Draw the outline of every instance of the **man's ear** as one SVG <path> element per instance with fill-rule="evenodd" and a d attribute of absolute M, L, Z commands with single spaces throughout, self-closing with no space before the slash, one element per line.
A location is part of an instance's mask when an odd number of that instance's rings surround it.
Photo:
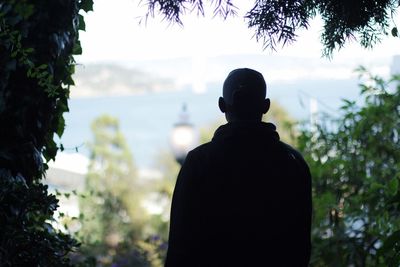
<path fill-rule="evenodd" d="M 226 112 L 226 104 L 224 99 L 222 98 L 224 97 L 219 97 L 218 104 L 219 108 L 223 114 L 224 113 Z"/>
<path fill-rule="evenodd" d="M 266 98 L 263 103 L 262 111 L 264 115 L 265 114 L 269 111 L 270 107 L 270 99 L 268 98 Z"/>

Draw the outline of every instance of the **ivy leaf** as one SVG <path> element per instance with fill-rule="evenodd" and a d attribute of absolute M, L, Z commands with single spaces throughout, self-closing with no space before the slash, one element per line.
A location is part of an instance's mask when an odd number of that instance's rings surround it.
<path fill-rule="evenodd" d="M 397 192 L 399 187 L 399 180 L 397 178 L 393 178 L 392 181 L 391 179 L 388 185 L 389 194 L 392 196 L 396 195 Z"/>
<path fill-rule="evenodd" d="M 56 144 L 53 140 L 49 140 L 49 141 L 43 151 L 43 155 L 47 162 L 51 160 L 55 160 L 55 157 L 57 153 L 58 148 Z"/>
<path fill-rule="evenodd" d="M 74 80 L 73 80 L 71 75 L 68 75 L 63 83 L 67 85 L 75 85 Z"/>
<path fill-rule="evenodd" d="M 61 115 L 60 114 L 58 121 L 56 132 L 59 137 L 60 137 L 60 139 L 63 134 L 65 127 L 65 120 L 63 116 Z"/>
<path fill-rule="evenodd" d="M 84 19 L 84 18 L 80 13 L 78 16 L 79 20 L 78 29 L 84 31 L 86 30 L 86 25 Z"/>
<path fill-rule="evenodd" d="M 19 3 L 15 6 L 15 11 L 24 19 L 28 19 L 34 12 L 34 6 L 33 4 Z"/>
<path fill-rule="evenodd" d="M 78 41 L 74 44 L 73 51 L 72 53 L 75 55 L 79 55 L 82 54 L 82 48 L 80 42 L 81 41 Z"/>
<path fill-rule="evenodd" d="M 397 242 L 398 243 L 400 239 L 400 230 L 399 230 L 397 231 L 396 231 L 388 237 L 386 239 L 384 242 L 383 246 L 379 249 L 378 253 L 381 255 L 383 255 L 388 252 L 392 250 L 395 246 Z"/>
<path fill-rule="evenodd" d="M 82 0 L 80 3 L 79 8 L 86 12 L 93 11 L 93 0 Z"/>

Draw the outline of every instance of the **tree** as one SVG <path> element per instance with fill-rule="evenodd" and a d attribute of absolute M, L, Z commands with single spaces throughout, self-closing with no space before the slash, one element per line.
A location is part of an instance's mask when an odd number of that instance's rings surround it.
<path fill-rule="evenodd" d="M 312 234 L 313 250 L 311 266 L 400 266 L 400 190 L 399 186 L 400 154 L 400 75 L 395 76 L 388 82 L 378 77 L 369 74 L 361 67 L 362 78 L 367 78 L 366 82 L 360 85 L 363 102 L 361 106 L 355 102 L 345 100 L 340 119 L 325 117 L 317 127 L 315 132 L 305 129 L 299 138 L 299 144 L 311 169 L 313 180 L 313 195 L 314 217 Z"/>
<path fill-rule="evenodd" d="M 296 30 L 301 29 L 308 29 L 310 20 L 320 15 L 324 23 L 324 27 L 321 37 L 321 41 L 324 46 L 323 54 L 330 57 L 334 50 L 342 48 L 348 41 L 357 39 L 363 47 L 368 48 L 372 47 L 391 31 L 392 36 L 398 37 L 398 30 L 394 22 L 393 17 L 400 4 L 398 0 L 383 0 L 379 1 L 373 0 L 356 1 L 340 0 L 324 0 L 320 1 L 312 0 L 271 0 L 267 1 L 257 0 L 251 10 L 246 13 L 245 18 L 249 27 L 254 29 L 257 40 L 262 40 L 265 47 L 274 49 L 279 44 L 291 43 L 297 39 Z M 178 0 L 149 0 L 147 17 L 154 15 L 157 10 L 166 20 L 182 24 L 181 16 L 188 11 L 196 11 L 204 16 L 205 12 L 204 5 L 206 1 Z M 233 0 L 225 0 L 223 1 L 208 1 L 210 5 L 214 5 L 214 15 L 220 15 L 225 19 L 230 16 L 238 14 Z"/>
<path fill-rule="evenodd" d="M 161 267 L 163 255 L 166 251 L 163 247 L 163 239 L 156 236 L 152 227 L 154 223 L 142 206 L 142 200 L 147 192 L 146 184 L 138 180 L 137 170 L 133 162 L 133 158 L 125 139 L 120 129 L 118 119 L 108 115 L 102 115 L 93 121 L 91 128 L 95 139 L 89 144 L 91 154 L 89 168 L 86 180 L 86 197 L 82 198 L 80 202 L 82 228 L 79 235 L 84 242 L 80 254 L 86 257 L 93 258 L 97 265 L 108 266 Z"/>
<path fill-rule="evenodd" d="M 68 111 L 69 86 L 73 84 L 72 76 L 75 63 L 72 55 L 81 52 L 78 30 L 84 30 L 84 21 L 79 11 L 90 11 L 92 4 L 92 0 L 57 0 L 51 1 L 9 0 L 0 2 L 0 137 L 0 266 L 70 266 L 69 254 L 79 246 L 78 242 L 69 235 L 61 232 L 52 226 L 53 215 L 58 206 L 58 199 L 48 192 L 48 187 L 41 182 L 46 173 L 47 166 L 42 157 L 47 161 L 55 159 L 58 148 L 53 139 L 54 135 L 62 136 L 64 128 L 63 112 Z"/>
<path fill-rule="evenodd" d="M 169 219 L 171 202 L 174 188 L 177 176 L 181 167 L 174 157 L 172 153 L 167 151 L 160 151 L 156 159 L 156 167 L 162 174 L 162 178 L 157 182 L 153 185 L 154 191 L 158 193 L 160 202 L 165 204 L 166 209 L 164 210 L 158 223 L 158 232 L 162 239 L 167 242 L 168 238 L 169 226 Z M 164 220 L 166 216 L 167 220 Z"/>
<path fill-rule="evenodd" d="M 142 230 L 146 217 L 146 213 L 141 207 L 140 201 L 141 197 L 141 189 L 138 184 L 136 169 L 133 163 L 133 159 L 125 139 L 119 128 L 119 123 L 117 119 L 108 115 L 104 115 L 97 118 L 92 124 L 92 129 L 94 136 L 94 140 L 89 146 L 91 151 L 89 168 L 86 180 L 86 190 L 92 194 L 81 200 L 81 211 L 85 218 L 83 222 L 82 232 L 85 242 L 89 246 L 96 243 L 100 245 L 97 249 L 96 253 L 106 255 L 111 251 L 124 242 L 132 243 L 142 238 Z"/>

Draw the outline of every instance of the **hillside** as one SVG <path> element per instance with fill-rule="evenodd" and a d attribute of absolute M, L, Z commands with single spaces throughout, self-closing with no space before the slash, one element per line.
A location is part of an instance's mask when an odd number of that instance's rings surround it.
<path fill-rule="evenodd" d="M 161 76 L 133 68 L 128 68 L 120 65 L 110 64 L 89 64 L 85 65 L 77 65 L 75 74 L 74 75 L 75 86 L 71 90 L 71 97 L 85 97 L 108 96 L 120 96 L 171 90 L 175 90 L 176 87 L 172 79 Z"/>

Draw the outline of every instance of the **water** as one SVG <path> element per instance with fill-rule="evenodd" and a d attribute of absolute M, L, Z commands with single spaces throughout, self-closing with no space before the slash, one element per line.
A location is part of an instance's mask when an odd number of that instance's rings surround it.
<path fill-rule="evenodd" d="M 198 128 L 206 127 L 224 118 L 219 110 L 217 103 L 221 85 L 210 85 L 204 94 L 193 93 L 189 88 L 181 91 L 174 91 L 119 97 L 104 97 L 71 99 L 69 103 L 70 112 L 65 115 L 66 123 L 66 129 L 61 141 L 68 152 L 73 152 L 77 146 L 79 152 L 88 155 L 88 151 L 85 144 L 92 139 L 90 124 L 95 118 L 103 114 L 108 114 L 119 118 L 121 129 L 129 145 L 136 164 L 140 168 L 151 168 L 160 151 L 169 151 L 169 135 L 174 123 L 177 122 L 183 103 L 187 104 L 191 122 Z M 296 119 L 303 120 L 309 118 L 309 108 L 308 103 L 310 95 L 319 101 L 318 109 L 337 115 L 342 98 L 358 100 L 357 80 L 319 80 L 317 81 L 300 81 L 282 84 L 272 84 L 268 86 L 268 95 L 271 99 L 272 105 L 277 101 Z"/>

